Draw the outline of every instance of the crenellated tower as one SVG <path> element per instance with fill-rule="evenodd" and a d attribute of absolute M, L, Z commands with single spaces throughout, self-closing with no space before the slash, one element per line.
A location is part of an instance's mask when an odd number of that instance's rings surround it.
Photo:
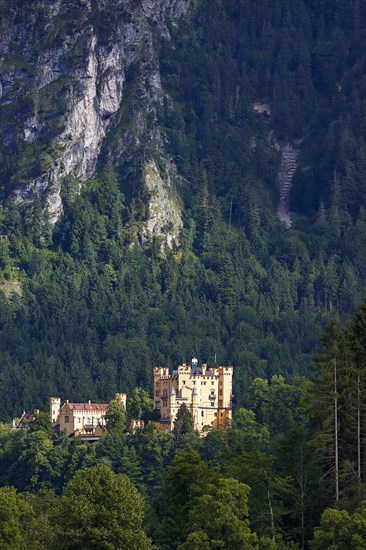
<path fill-rule="evenodd" d="M 204 427 L 209 426 L 219 429 L 225 429 L 230 423 L 232 415 L 232 384 L 233 366 L 208 367 L 206 363 L 199 365 L 197 359 L 193 358 L 190 364 L 184 363 L 170 374 L 168 368 L 154 368 L 154 404 L 160 415 L 159 427 L 167 431 L 173 428 L 176 415 L 181 405 L 185 403 L 192 415 L 195 429 L 200 432 L 205 431 Z"/>
<path fill-rule="evenodd" d="M 51 420 L 52 424 L 54 424 L 58 418 L 61 406 L 61 398 L 57 397 L 51 397 L 49 398 L 50 408 L 50 412 Z"/>

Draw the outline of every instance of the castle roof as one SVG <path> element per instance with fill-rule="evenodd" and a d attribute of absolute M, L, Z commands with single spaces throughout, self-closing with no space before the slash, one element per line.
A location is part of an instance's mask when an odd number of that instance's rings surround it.
<path fill-rule="evenodd" d="M 71 410 L 81 410 L 96 411 L 100 410 L 105 412 L 108 408 L 108 404 L 103 404 L 97 403 L 99 404 L 93 403 L 67 403 Z"/>

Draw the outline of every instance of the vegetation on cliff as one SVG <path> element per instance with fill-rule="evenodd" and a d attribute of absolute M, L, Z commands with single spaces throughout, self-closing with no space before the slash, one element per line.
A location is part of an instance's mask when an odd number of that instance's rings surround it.
<path fill-rule="evenodd" d="M 147 191 L 138 179 L 155 147 L 141 142 L 129 170 L 114 161 L 119 132 L 130 130 L 138 61 L 126 73 L 126 102 L 119 111 L 120 119 L 104 141 L 97 171 L 85 184 L 71 176 L 62 181 L 63 216 L 52 230 L 42 199 L 26 205 L 3 199 L 0 217 L 0 418 L 6 422 L 24 409 L 45 408 L 50 395 L 60 395 L 71 400 L 109 400 L 116 391 L 131 393 L 137 385 L 151 391 L 153 365 L 174 366 L 194 355 L 209 363 L 235 364 L 235 418 L 232 430 L 200 439 L 188 429 L 177 438 L 150 428 L 127 438 L 117 428 L 94 446 L 62 439 L 56 444 L 45 426 L 23 433 L 0 426 L 0 543 L 5 548 L 47 548 L 60 541 L 64 500 L 75 495 L 84 476 L 102 476 L 134 498 L 139 525 L 142 520 L 142 500 L 124 474 L 146 498 L 145 530 L 159 548 L 261 548 L 306 547 L 314 536 L 314 549 L 338 544 L 345 548 L 364 548 L 365 420 L 365 305 L 357 307 L 365 296 L 366 255 L 365 51 L 366 8 L 363 1 L 275 0 L 269 2 L 204 0 L 197 2 L 186 20 L 172 25 L 169 41 L 153 33 L 163 90 L 158 114 L 159 131 L 181 175 L 179 193 L 184 212 L 180 247 L 164 248 L 159 237 L 140 242 L 148 215 Z M 30 143 L 7 156 L 1 178 L 2 192 L 24 185 L 50 161 L 49 137 L 54 135 L 67 94 L 54 104 L 67 82 L 58 89 L 43 87 L 38 98 L 49 115 L 43 141 Z M 292 227 L 288 230 L 276 215 L 279 193 L 280 154 L 271 144 L 295 143 L 300 151 L 291 193 Z M 17 57 L 4 57 L 3 67 L 28 75 L 32 68 Z M 92 534 L 100 547 L 117 547 L 120 543 L 99 532 Z M 251 106 L 257 101 L 270 104 L 271 116 L 258 115 Z M 161 176 L 168 169 L 157 154 L 153 160 Z M 27 94 L 19 96 L 14 108 L 26 108 Z M 53 526 L 48 510 L 57 510 L 60 521 Z M 140 547 L 151 547 L 141 528 Z M 16 113 L 7 112 L 6 134 Z M 141 125 L 157 124 L 147 114 Z"/>

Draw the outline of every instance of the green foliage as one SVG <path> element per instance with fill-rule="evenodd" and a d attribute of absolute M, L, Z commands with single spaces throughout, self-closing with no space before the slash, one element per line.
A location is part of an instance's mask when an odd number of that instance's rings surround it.
<path fill-rule="evenodd" d="M 248 496 L 249 488 L 233 479 L 217 478 L 215 485 L 205 484 L 198 492 L 196 487 L 192 487 L 193 499 L 189 510 L 188 523 L 189 534 L 185 543 L 178 546 L 179 550 L 188 550 L 191 544 L 197 544 L 199 540 L 203 543 L 203 547 L 214 548 L 221 548 L 240 549 L 244 548 L 253 549 L 257 548 L 257 535 L 250 533 L 248 517 Z"/>
<path fill-rule="evenodd" d="M 146 550 L 153 547 L 142 529 L 143 513 L 143 499 L 125 475 L 113 473 L 107 466 L 101 465 L 88 469 L 80 470 L 66 486 L 63 494 L 53 509 L 53 516 L 55 520 L 55 544 L 57 548 L 80 548 L 84 549 L 97 548 L 109 550 L 126 548 Z"/>
<path fill-rule="evenodd" d="M 166 469 L 171 460 L 173 445 L 173 437 L 171 433 L 159 431 L 153 424 L 149 424 L 143 432 L 136 435 L 133 446 L 141 462 L 141 467 L 144 484 L 150 495 L 154 495 L 156 491 L 161 489 L 165 481 L 166 473 Z"/>
<path fill-rule="evenodd" d="M 365 523 L 366 519 L 366 502 L 361 507 L 352 514 L 349 513 L 345 510 L 326 509 L 322 516 L 320 526 L 315 529 L 314 538 L 311 547 L 316 550 L 325 550 L 329 548 L 351 550 L 351 549 L 360 550 L 364 548 L 366 543 Z"/>
<path fill-rule="evenodd" d="M 50 513 L 54 506 L 56 497 L 51 491 L 42 491 L 37 494 L 27 493 L 18 495 L 21 518 L 22 544 L 22 548 L 26 550 L 31 550 L 35 548 L 42 550 L 47 550 L 52 546 L 53 538 L 53 522 Z"/>
<path fill-rule="evenodd" d="M 34 420 L 30 421 L 28 429 L 30 433 L 40 431 L 44 432 L 52 439 L 54 434 L 51 421 L 49 414 L 40 412 L 40 413 L 35 415 Z"/>
<path fill-rule="evenodd" d="M 174 423 L 173 432 L 176 447 L 180 445 L 182 437 L 186 434 L 193 432 L 194 428 L 194 422 L 191 413 L 190 413 L 186 404 L 182 403 L 177 413 Z"/>
<path fill-rule="evenodd" d="M 135 434 L 125 434 L 117 427 L 112 429 L 95 445 L 63 438 L 55 444 L 45 415 L 40 415 L 22 432 L 0 425 L 0 481 L 3 486 L 13 484 L 20 490 L 34 492 L 16 499 L 18 509 L 11 529 L 24 548 L 73 547 L 73 544 L 109 548 L 110 542 L 119 548 L 115 537 L 130 536 L 125 529 L 117 530 L 112 521 L 113 536 L 107 526 L 110 506 L 115 506 L 115 491 L 125 492 L 116 480 L 122 473 L 148 498 L 147 530 L 160 549 L 197 547 L 218 548 L 295 548 L 297 543 L 304 548 L 313 535 L 314 525 L 321 524 L 315 532 L 313 544 L 320 548 L 335 544 L 345 548 L 364 544 L 362 527 L 363 509 L 356 509 L 364 494 L 364 455 L 357 452 L 358 439 L 357 418 L 363 424 L 365 407 L 359 393 L 364 381 L 364 327 L 365 307 L 361 306 L 349 324 L 343 330 L 333 321 L 322 339 L 324 344 L 317 356 L 317 378 L 313 383 L 300 376 L 288 381 L 278 375 L 268 380 L 255 378 L 249 392 L 251 408 L 240 408 L 235 412 L 231 429 L 220 432 L 212 429 L 203 439 L 192 433 L 192 419 L 183 411 L 180 419 L 181 433 L 178 445 L 174 433 L 161 432 L 152 424 Z M 346 511 L 327 510 L 320 521 L 322 511 L 334 501 L 335 468 L 328 469 L 335 460 L 335 432 L 338 436 L 338 502 Z M 139 389 L 131 397 L 139 408 L 147 395 Z M 42 529 L 34 530 L 37 514 L 42 517 Z M 43 490 L 49 487 L 64 496 L 58 498 Z M 337 363 L 337 391 L 334 390 L 334 367 Z M 141 544 L 151 545 L 141 530 Z M 334 423 L 335 413 L 340 421 L 336 433 Z M 129 513 L 131 499 L 126 500 Z M 188 431 L 183 434 L 185 423 Z"/>
<path fill-rule="evenodd" d="M 118 399 L 112 399 L 108 404 L 108 408 L 105 417 L 106 427 L 109 432 L 119 432 L 123 433 L 127 427 L 127 415 L 126 410 L 122 401 Z"/>
<path fill-rule="evenodd" d="M 177 365 L 194 354 L 210 363 L 235 364 L 233 429 L 224 433 L 213 430 L 202 440 L 192 433 L 192 419 L 182 406 L 172 435 L 149 426 L 139 433 L 125 436 L 126 412 L 111 400 L 107 434 L 94 446 L 82 441 L 55 440 L 45 415 L 40 414 L 23 433 L 0 426 L 0 489 L 5 512 L 0 517 L 1 548 L 86 547 L 151 547 L 141 529 L 142 501 L 123 473 L 148 497 L 149 529 L 161 548 L 285 548 L 297 543 L 305 548 L 324 508 L 334 503 L 335 465 L 335 435 L 338 439 L 339 505 L 347 511 L 326 510 L 314 540 L 314 547 L 363 547 L 363 507 L 354 511 L 365 497 L 365 305 L 360 307 L 346 330 L 332 324 L 324 338 L 313 383 L 303 377 L 312 374 L 312 356 L 321 332 L 335 312 L 348 317 L 365 296 L 366 248 L 364 33 L 366 12 L 359 2 L 270 1 L 203 0 L 195 4 L 187 18 L 170 26 L 168 42 L 153 34 L 165 93 L 157 114 L 163 141 L 183 177 L 180 191 L 185 208 L 180 250 L 161 250 L 158 241 L 138 246 L 138 235 L 147 214 L 143 189 L 139 191 L 139 158 L 151 155 L 151 143 L 145 143 L 134 153 L 133 166 L 102 167 L 103 159 L 114 159 L 124 131 L 133 136 L 136 127 L 135 106 L 145 107 L 138 83 L 144 79 L 144 60 L 136 60 L 126 73 L 123 100 L 104 143 L 98 171 L 88 183 L 71 177 L 60 184 L 64 215 L 52 232 L 42 200 L 26 205 L 3 202 L 0 211 L 0 419 L 9 420 L 23 410 L 44 407 L 50 395 L 65 395 L 71 400 L 95 399 L 109 401 L 117 390 L 129 393 L 128 416 L 147 419 L 151 408 L 152 365 Z M 4 95 L 1 110 L 1 197 L 8 197 L 54 165 L 53 139 L 62 131 L 69 102 L 78 99 L 77 82 L 65 74 L 39 89 L 34 78 L 34 61 L 45 49 L 61 47 L 66 36 L 77 37 L 63 59 L 65 72 L 74 74 L 75 62 L 85 63 L 88 42 L 84 30 L 92 27 L 106 49 L 118 35 L 121 21 L 130 23 L 126 6 L 115 6 L 110 2 L 82 10 L 71 4 L 44 26 L 45 10 L 39 7 L 31 26 L 35 42 L 20 56 L 22 45 L 13 43 L 3 55 L 2 69 L 18 82 L 18 75 L 26 75 L 27 84 L 17 98 Z M 277 219 L 279 155 L 266 138 L 271 129 L 282 143 L 301 139 L 301 153 L 292 191 L 293 227 L 287 231 Z M 0 27 L 11 12 L 24 18 L 25 2 L 9 0 L 0 16 Z M 34 140 L 24 140 L 24 120 L 42 120 L 42 127 Z M 269 121 L 253 112 L 254 101 L 268 102 L 273 110 Z M 131 498 L 135 526 L 125 522 L 127 506 L 123 498 Z M 50 488 L 60 495 L 66 482 L 68 486 L 60 500 L 43 492 Z M 248 517 L 256 534 L 249 532 Z M 16 495 L 11 484 L 24 494 Z"/>
<path fill-rule="evenodd" d="M 20 550 L 22 547 L 22 543 L 20 525 L 20 514 L 18 498 L 15 489 L 12 487 L 2 487 L 0 490 L 0 546 L 5 550 Z"/>
<path fill-rule="evenodd" d="M 240 446 L 246 450 L 252 450 L 255 448 L 264 448 L 268 446 L 269 440 L 269 433 L 267 427 L 268 424 L 263 423 L 261 424 L 256 421 L 255 411 L 241 408 L 235 412 L 233 423 L 233 433 L 228 436 L 236 439 L 235 445 Z"/>
<path fill-rule="evenodd" d="M 191 449 L 185 449 L 181 453 L 177 454 L 169 470 L 163 494 L 164 505 L 160 507 L 161 521 L 158 537 L 159 546 L 166 547 L 176 547 L 178 543 L 183 542 L 189 533 L 187 526 L 187 520 L 189 509 L 192 504 L 191 497 L 193 488 L 199 492 L 199 488 L 204 484 L 210 482 L 214 483 L 215 477 L 215 472 L 210 465 L 202 461 L 198 452 Z"/>
<path fill-rule="evenodd" d="M 128 396 L 127 405 L 127 409 L 129 418 L 137 420 L 142 419 L 146 419 L 148 415 L 152 412 L 153 408 L 153 400 L 149 396 L 148 392 L 142 388 L 135 388 L 130 396 Z"/>

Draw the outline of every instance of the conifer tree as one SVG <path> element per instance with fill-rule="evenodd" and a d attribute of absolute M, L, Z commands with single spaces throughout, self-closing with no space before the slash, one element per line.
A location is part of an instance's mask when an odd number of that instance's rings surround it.
<path fill-rule="evenodd" d="M 179 445 L 183 436 L 187 433 L 193 432 L 194 426 L 193 419 L 191 414 L 188 409 L 186 404 L 182 403 L 177 413 L 176 418 L 174 422 L 173 433 L 176 446 L 180 446 Z"/>
<path fill-rule="evenodd" d="M 365 397 L 366 385 L 366 361 L 365 357 L 366 345 L 366 304 L 362 304 L 357 310 L 350 324 L 347 332 L 351 353 L 351 363 L 347 373 L 347 383 L 346 392 L 348 415 L 347 431 L 351 436 L 350 446 L 352 450 L 354 447 L 353 442 L 356 441 L 357 457 L 354 461 L 357 465 L 356 468 L 358 483 L 358 502 L 365 498 L 366 468 L 365 438 L 366 422 L 366 401 Z M 351 453 L 353 460 L 355 454 Z"/>
<path fill-rule="evenodd" d="M 334 486 L 334 498 L 336 507 L 338 507 L 340 498 L 339 487 L 340 457 L 340 419 L 342 404 L 341 392 L 344 387 L 344 378 L 348 360 L 346 340 L 344 334 L 340 329 L 337 320 L 333 318 L 322 338 L 322 346 L 315 359 L 317 378 L 314 385 L 313 411 L 318 425 L 314 441 L 318 450 L 322 457 L 326 466 L 326 474 L 331 476 Z"/>

